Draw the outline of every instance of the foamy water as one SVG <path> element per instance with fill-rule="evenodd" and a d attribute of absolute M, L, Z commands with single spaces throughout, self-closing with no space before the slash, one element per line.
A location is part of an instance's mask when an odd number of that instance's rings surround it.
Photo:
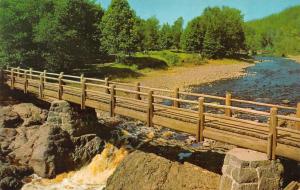
<path fill-rule="evenodd" d="M 53 179 L 44 179 L 34 175 L 34 179 L 29 183 L 23 186 L 22 190 L 58 190 L 62 189 L 73 190 L 102 190 L 106 185 L 107 180 L 109 176 L 111 176 L 116 168 L 129 152 L 123 147 L 119 149 L 111 144 L 107 144 L 101 154 L 96 155 L 91 162 L 91 163 L 77 171 L 73 171 L 68 173 L 64 173 L 57 176 Z"/>

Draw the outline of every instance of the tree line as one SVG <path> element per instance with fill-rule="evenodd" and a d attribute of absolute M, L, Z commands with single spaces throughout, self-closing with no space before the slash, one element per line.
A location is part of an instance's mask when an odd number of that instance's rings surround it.
<path fill-rule="evenodd" d="M 100 58 L 109 55 L 115 55 L 119 62 L 136 52 L 145 52 L 153 50 L 162 50 L 169 49 L 200 53 L 204 56 L 212 58 L 231 56 L 246 48 L 243 16 L 239 10 L 227 7 L 221 7 L 206 8 L 201 15 L 188 22 L 184 29 L 184 21 L 181 16 L 173 24 L 165 23 L 161 25 L 156 17 L 145 19 L 140 18 L 130 6 L 127 0 L 112 0 L 110 5 L 106 11 L 99 4 L 92 0 L 28 0 L 24 1 L 14 0 L 0 0 L 0 63 L 19 64 L 30 67 L 64 71 L 75 68 L 79 68 Z"/>
<path fill-rule="evenodd" d="M 248 22 L 245 27 L 246 40 L 248 48 L 254 51 L 264 50 L 269 53 L 280 55 L 285 55 L 292 54 L 299 55 L 300 53 L 300 6 L 295 6 L 287 9 L 279 13 L 271 15 L 265 18 L 252 21 Z"/>

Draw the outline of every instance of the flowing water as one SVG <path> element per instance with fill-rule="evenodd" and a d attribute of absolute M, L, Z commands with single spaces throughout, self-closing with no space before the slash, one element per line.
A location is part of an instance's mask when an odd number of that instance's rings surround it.
<path fill-rule="evenodd" d="M 106 182 L 108 178 L 114 171 L 119 164 L 124 158 L 128 153 L 124 147 L 119 149 L 110 144 L 107 144 L 101 154 L 96 155 L 91 162 L 91 163 L 77 171 L 73 171 L 68 173 L 64 173 L 57 176 L 53 179 L 45 179 L 35 176 L 33 180 L 29 183 L 23 186 L 22 190 L 58 190 L 62 189 L 71 190 L 101 190 L 105 188 Z"/>
<path fill-rule="evenodd" d="M 193 92 L 205 93 L 208 94 L 221 96 L 225 96 L 226 91 L 232 92 L 232 97 L 242 99 L 268 103 L 281 104 L 285 103 L 285 105 L 295 106 L 300 100 L 300 64 L 288 59 L 283 58 L 279 57 L 259 57 L 259 56 L 255 59 L 263 62 L 258 63 L 253 66 L 248 68 L 245 70 L 246 74 L 245 76 L 240 78 L 234 79 L 223 80 L 212 83 L 208 85 L 207 84 L 193 87 Z"/>

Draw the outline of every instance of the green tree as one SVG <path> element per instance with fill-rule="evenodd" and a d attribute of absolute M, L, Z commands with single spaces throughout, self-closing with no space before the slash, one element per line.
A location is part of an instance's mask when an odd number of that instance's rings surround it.
<path fill-rule="evenodd" d="M 0 3 L 0 51 L 1 49 L 0 61 L 3 64 L 17 65 L 21 62 L 28 66 L 35 67 L 40 67 L 42 63 L 39 48 L 37 43 L 33 42 L 34 34 L 33 29 L 38 22 L 40 13 L 40 8 L 44 1 L 29 0 L 25 1 L 13 0 L 1 0 Z"/>
<path fill-rule="evenodd" d="M 180 40 L 182 35 L 183 29 L 183 23 L 184 21 L 182 17 L 179 17 L 174 23 L 172 26 L 172 38 L 173 36 L 172 44 L 173 48 L 177 49 L 177 51 L 180 47 Z"/>
<path fill-rule="evenodd" d="M 246 39 L 247 47 L 253 50 L 266 50 L 271 53 L 274 53 L 278 55 L 295 54 L 295 55 L 300 54 L 300 29 L 299 25 L 300 21 L 300 6 L 295 6 L 287 9 L 279 13 L 271 15 L 267 17 L 260 19 L 252 21 L 246 23 Z"/>
<path fill-rule="evenodd" d="M 108 8 L 103 17 L 100 26 L 102 30 L 102 34 L 101 43 L 104 48 L 111 54 L 115 54 L 121 55 L 128 54 L 133 51 L 135 51 L 137 47 L 136 45 L 137 31 L 135 27 L 136 21 L 135 12 L 131 9 L 127 0 L 113 0 Z"/>
<path fill-rule="evenodd" d="M 181 38 L 180 45 L 181 43 L 181 48 L 187 51 L 197 52 L 201 52 L 203 48 L 203 44 L 205 32 L 206 31 L 205 26 L 203 21 L 203 17 L 198 16 L 189 22 L 188 22 L 187 26 L 183 32 Z"/>
<path fill-rule="evenodd" d="M 144 23 L 144 36 L 143 45 L 145 50 L 157 50 L 159 46 L 158 47 L 159 31 L 159 23 L 158 19 L 154 17 L 149 17 Z"/>
<path fill-rule="evenodd" d="M 99 41 L 100 31 L 97 26 L 100 21 L 103 14 L 103 10 L 100 6 L 89 0 L 58 0 L 54 1 L 49 1 L 48 3 L 44 4 L 42 14 L 38 24 L 35 28 L 35 34 L 34 41 L 42 47 L 42 56 L 46 62 L 46 68 L 63 71 L 80 67 L 94 58 L 99 55 L 100 39 Z"/>
<path fill-rule="evenodd" d="M 159 45 L 160 49 L 170 49 L 172 47 L 173 43 L 173 35 L 171 26 L 167 23 L 164 23 L 161 28 L 159 34 Z"/>

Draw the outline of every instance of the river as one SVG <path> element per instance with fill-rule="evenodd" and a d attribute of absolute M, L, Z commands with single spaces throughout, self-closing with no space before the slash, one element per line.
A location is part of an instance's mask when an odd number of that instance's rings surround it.
<path fill-rule="evenodd" d="M 245 70 L 246 76 L 234 79 L 221 80 L 210 84 L 206 84 L 195 86 L 193 86 L 192 91 L 195 92 L 221 96 L 225 96 L 226 91 L 232 92 L 232 97 L 237 98 L 261 102 L 287 105 L 294 106 L 300 101 L 300 64 L 292 60 L 279 57 L 256 56 L 255 59 L 263 62 L 260 62 L 251 67 L 249 67 Z"/>

